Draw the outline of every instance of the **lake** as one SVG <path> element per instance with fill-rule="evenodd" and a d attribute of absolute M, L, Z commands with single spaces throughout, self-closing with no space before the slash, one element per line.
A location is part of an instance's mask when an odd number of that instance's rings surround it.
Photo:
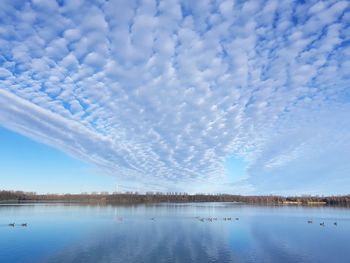
<path fill-rule="evenodd" d="M 0 205 L 0 263 L 63 262 L 147 262 L 182 262 L 186 263 L 195 262 L 268 262 L 272 263 L 305 262 L 316 263 L 327 262 L 348 263 L 350 259 L 350 208 L 281 206 L 277 207 L 252 206 L 230 203 L 195 203 L 175 204 L 162 204 L 119 206 L 107 206 L 50 204 Z M 13 222 L 19 225 L 13 227 L 7 225 Z M 27 227 L 20 226 L 21 223 L 28 223 Z M 218 218 L 211 221 L 206 218 Z M 322 221 L 325 225 L 321 226 Z"/>

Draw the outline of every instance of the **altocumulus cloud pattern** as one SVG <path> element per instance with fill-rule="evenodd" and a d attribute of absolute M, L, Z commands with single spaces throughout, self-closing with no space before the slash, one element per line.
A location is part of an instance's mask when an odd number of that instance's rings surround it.
<path fill-rule="evenodd" d="M 3 0 L 0 4 L 0 121 L 3 126 L 62 150 L 71 155 L 94 164 L 102 170 L 120 178 L 165 189 L 177 187 L 191 191 L 206 189 L 222 191 L 236 190 L 252 192 L 306 191 L 310 192 L 345 191 L 350 184 L 350 89 L 349 85 L 350 63 L 350 14 L 348 1 L 213 1 L 179 1 L 175 0 L 157 1 L 70 1 L 41 0 L 25 1 Z M 226 174 L 225 162 L 230 156 L 247 161 L 246 178 L 232 184 Z"/>

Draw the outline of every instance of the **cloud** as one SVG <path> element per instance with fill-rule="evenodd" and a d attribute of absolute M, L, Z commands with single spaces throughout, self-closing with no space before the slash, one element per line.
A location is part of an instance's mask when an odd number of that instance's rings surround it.
<path fill-rule="evenodd" d="M 248 2 L 218 1 L 192 3 L 177 1 L 151 1 L 98 1 L 87 4 L 79 1 L 56 2 L 38 1 L 31 3 L 3 1 L 0 6 L 2 25 L 0 32 L 0 75 L 1 125 L 51 145 L 76 157 L 95 164 L 102 170 L 127 181 L 163 189 L 185 189 L 189 191 L 254 189 L 258 192 L 296 191 L 304 188 L 305 181 L 320 191 L 326 191 L 324 183 L 315 180 L 318 162 L 330 163 L 323 167 L 321 177 L 334 182 L 333 191 L 348 172 L 347 157 L 330 160 L 329 154 L 341 153 L 347 155 L 347 144 L 328 143 L 333 139 L 345 141 L 350 122 L 342 112 L 349 112 L 349 55 L 347 21 L 349 17 L 349 5 L 347 1 L 311 2 L 303 3 L 288 1 L 252 1 Z M 248 164 L 248 179 L 231 187 L 224 165 L 226 159 L 233 155 L 245 158 Z"/>

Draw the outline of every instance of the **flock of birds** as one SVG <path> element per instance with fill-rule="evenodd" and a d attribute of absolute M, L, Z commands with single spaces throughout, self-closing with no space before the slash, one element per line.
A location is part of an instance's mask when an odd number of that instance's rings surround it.
<path fill-rule="evenodd" d="M 199 216 L 195 217 L 195 218 L 202 222 L 206 221 L 211 222 L 219 220 L 221 220 L 216 217 L 210 217 L 206 218 L 198 217 Z M 237 217 L 233 219 L 234 218 L 229 217 L 225 217 L 221 219 L 225 221 L 239 220 L 239 218 Z M 16 225 L 15 223 L 9 223 L 8 226 L 13 227 L 17 226 Z M 21 226 L 24 227 L 27 227 L 27 223 L 23 223 L 19 225 Z M 119 216 L 118 221 L 123 221 L 123 218 Z M 308 220 L 307 223 L 312 224 L 313 222 L 312 220 Z M 325 226 L 325 222 L 321 222 L 320 225 L 321 226 Z M 334 222 L 333 225 L 336 226 L 338 225 L 337 222 Z M 150 219 L 154 221 L 155 219 L 154 217 L 150 218 Z"/>
<path fill-rule="evenodd" d="M 214 217 L 203 218 L 198 216 L 196 217 L 195 218 L 202 222 L 207 221 L 211 222 L 215 221 L 220 220 L 220 218 Z M 227 221 L 235 220 L 239 220 L 239 218 L 237 217 L 233 219 L 234 218 L 229 217 L 225 217 L 223 218 L 222 219 L 222 220 Z M 119 221 L 123 221 L 123 217 L 118 217 L 117 220 Z M 157 218 L 154 217 L 150 218 L 150 220 L 155 221 L 156 219 Z"/>
<path fill-rule="evenodd" d="M 8 226 L 13 227 L 17 226 L 16 225 L 15 223 L 9 223 Z M 24 223 L 20 224 L 20 226 L 25 227 L 27 227 L 27 223 Z"/>
<path fill-rule="evenodd" d="M 219 219 L 215 217 L 214 218 L 208 217 L 210 218 L 206 218 L 196 217 L 198 220 L 202 222 L 207 221 L 211 222 L 216 221 Z M 234 220 L 230 217 L 225 217 L 221 220 L 228 221 Z M 325 226 L 325 222 L 321 222 L 320 225 L 321 226 Z M 311 224 L 314 222 L 311 220 L 306 221 L 310 224 Z M 333 225 L 336 226 L 338 225 L 337 222 L 334 222 Z M 235 220 L 239 220 L 238 216 L 237 218 L 236 216 Z"/>
<path fill-rule="evenodd" d="M 325 224 L 326 223 L 322 222 L 321 221 L 320 226 L 325 226 Z M 314 222 L 312 220 L 308 220 L 308 223 L 311 224 Z M 336 226 L 338 225 L 337 222 L 334 222 L 333 225 Z"/>
<path fill-rule="evenodd" d="M 204 221 L 211 222 L 220 220 L 227 221 L 231 221 L 235 220 L 238 221 L 239 219 L 239 217 L 234 218 L 228 217 L 220 218 L 222 219 L 215 217 L 210 217 L 204 218 L 206 217 L 201 217 L 197 216 L 195 218 L 202 222 L 206 222 Z M 118 217 L 117 220 L 119 221 L 123 221 L 123 219 L 122 217 Z M 308 220 L 307 223 L 312 224 L 313 222 L 312 220 Z M 321 226 L 325 226 L 325 222 L 321 222 L 320 225 Z M 155 217 L 153 217 L 149 219 L 153 221 L 155 220 Z M 333 225 L 336 226 L 338 225 L 337 222 L 334 222 Z M 12 225 L 11 223 L 10 225 Z"/>
<path fill-rule="evenodd" d="M 211 222 L 219 220 L 219 219 L 215 217 L 211 218 L 213 217 L 205 218 L 197 217 L 195 218 L 202 222 L 207 221 Z M 234 220 L 230 217 L 225 217 L 223 218 L 222 219 L 222 220 L 226 221 L 230 221 Z M 240 219 L 237 217 L 233 219 L 238 220 Z"/>

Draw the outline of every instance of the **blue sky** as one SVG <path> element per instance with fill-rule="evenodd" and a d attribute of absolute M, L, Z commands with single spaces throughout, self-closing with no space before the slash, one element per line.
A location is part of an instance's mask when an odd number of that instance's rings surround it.
<path fill-rule="evenodd" d="M 71 193 L 111 191 L 110 192 L 119 190 L 116 179 L 110 176 L 102 175 L 90 165 L 79 160 L 72 158 L 64 153 L 49 146 L 34 141 L 28 138 L 8 130 L 0 128 L 0 138 L 1 144 L 0 151 L 1 181 L 2 189 L 11 190 L 37 191 L 41 193 Z"/>
<path fill-rule="evenodd" d="M 247 194 L 347 194 L 350 183 L 350 26 L 349 1 L 206 1 L 150 1 L 58 1 L 52 0 L 14 1 L 6 0 L 0 2 L 0 151 L 2 188 L 31 190 L 41 192 L 113 191 L 118 184 L 121 190 L 148 191 L 223 192 Z"/>

